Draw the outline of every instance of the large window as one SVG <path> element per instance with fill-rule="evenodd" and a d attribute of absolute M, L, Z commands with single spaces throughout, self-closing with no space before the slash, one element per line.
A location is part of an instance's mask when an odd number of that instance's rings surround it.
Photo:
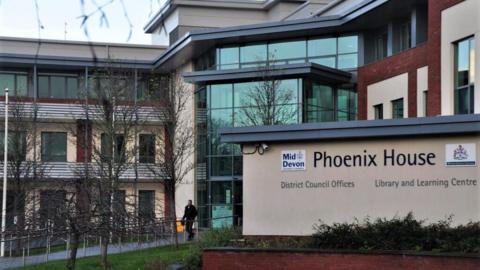
<path fill-rule="evenodd" d="M 155 217 L 155 191 L 153 190 L 140 190 L 138 194 L 138 204 L 139 202 L 138 209 L 139 218 L 144 222 L 152 221 Z"/>
<path fill-rule="evenodd" d="M 75 99 L 79 97 L 78 94 L 79 84 L 78 77 L 74 76 L 50 75 L 38 75 L 38 97 L 43 98 L 71 99 Z"/>
<path fill-rule="evenodd" d="M 65 220 L 66 194 L 64 190 L 44 190 L 40 192 L 40 228 L 55 228 L 59 229 L 66 225 Z"/>
<path fill-rule="evenodd" d="M 113 152 L 115 159 L 116 163 L 122 161 L 125 156 L 125 138 L 123 134 L 116 134 L 114 139 L 115 143 L 116 144 L 112 145 L 111 140 L 107 134 L 103 133 L 101 136 L 101 159 L 105 162 L 109 162 L 110 160 Z"/>
<path fill-rule="evenodd" d="M 152 134 L 140 134 L 139 137 L 139 162 L 142 163 L 155 163 L 155 136 Z"/>
<path fill-rule="evenodd" d="M 474 94 L 475 72 L 475 42 L 473 37 L 455 43 L 455 79 L 454 110 L 455 114 L 470 114 L 474 113 Z"/>
<path fill-rule="evenodd" d="M 404 116 L 404 99 L 402 98 L 400 99 L 398 99 L 391 102 L 392 104 L 392 118 L 395 119 L 403 118 Z"/>
<path fill-rule="evenodd" d="M 9 95 L 12 96 L 27 96 L 28 94 L 28 78 L 26 74 L 4 73 L 0 73 L 0 95 L 4 97 L 4 92 L 5 88 L 9 88 Z"/>
<path fill-rule="evenodd" d="M 26 157 L 26 136 L 25 132 L 20 132 L 8 131 L 8 161 L 24 161 Z M 0 159 L 3 160 L 4 152 L 4 131 L 0 131 Z"/>
<path fill-rule="evenodd" d="M 376 60 L 380 60 L 388 56 L 388 31 L 384 30 L 374 38 L 375 58 Z"/>
<path fill-rule="evenodd" d="M 42 161 L 59 162 L 67 162 L 67 133 L 63 132 L 42 132 L 41 151 Z"/>
<path fill-rule="evenodd" d="M 352 69 L 358 66 L 358 36 L 343 36 L 341 37 L 313 38 L 306 40 L 290 40 L 278 42 L 247 44 L 243 46 L 233 46 L 218 48 L 216 54 L 216 69 L 227 69 L 248 68 L 268 65 L 278 65 L 311 62 L 335 68 L 344 69 Z"/>
<path fill-rule="evenodd" d="M 300 40 L 298 41 L 290 41 L 273 43 L 269 44 L 268 49 L 268 53 L 269 62 L 275 64 L 285 64 L 304 63 L 306 59 L 306 40 Z"/>

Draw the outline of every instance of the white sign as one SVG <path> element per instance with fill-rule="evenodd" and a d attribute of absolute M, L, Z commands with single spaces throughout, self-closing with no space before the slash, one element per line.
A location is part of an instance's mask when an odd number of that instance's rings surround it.
<path fill-rule="evenodd" d="M 281 170 L 284 171 L 295 171 L 306 170 L 306 151 L 304 150 L 289 150 L 287 151 L 282 151 L 281 160 Z"/>
<path fill-rule="evenodd" d="M 445 166 L 476 166 L 476 143 L 468 143 L 464 144 L 458 143 L 460 144 L 446 144 L 445 149 Z"/>

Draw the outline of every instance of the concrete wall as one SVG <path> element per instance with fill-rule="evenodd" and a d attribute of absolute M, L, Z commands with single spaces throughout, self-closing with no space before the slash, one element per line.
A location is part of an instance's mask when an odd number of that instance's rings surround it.
<path fill-rule="evenodd" d="M 479 17 L 480 11 L 480 2 L 477 0 L 468 0 L 444 10 L 441 16 L 441 94 L 442 98 L 441 105 L 441 115 L 450 115 L 454 114 L 454 58 L 455 52 L 454 47 L 454 43 L 470 36 L 475 36 L 476 51 L 475 66 L 475 78 L 480 79 L 480 61 L 477 59 L 480 51 L 480 21 Z M 480 87 L 475 87 L 475 98 L 475 113 L 480 113 Z"/>
<path fill-rule="evenodd" d="M 277 144 L 270 145 L 270 150 L 261 155 L 244 155 L 243 200 L 244 212 L 243 235 L 310 235 L 313 231 L 312 226 L 321 220 L 327 223 L 351 221 L 355 218 L 378 217 L 392 218 L 397 215 L 403 216 L 412 211 L 416 218 L 434 222 L 454 214 L 453 224 L 458 224 L 480 220 L 480 173 L 478 166 L 480 159 L 480 139 L 477 135 L 468 137 L 448 137 L 371 140 Z M 325 152 L 330 156 L 341 155 L 360 155 L 367 154 L 376 155 L 377 166 L 325 167 L 320 163 L 314 168 L 314 151 Z M 446 144 L 464 144 L 475 143 L 477 151 L 476 155 L 477 167 L 446 167 Z M 407 165 L 399 166 L 384 165 L 384 149 L 390 152 L 392 148 L 396 153 L 432 153 L 436 156 L 432 161 L 435 165 L 411 166 Z M 306 150 L 306 171 L 281 171 L 282 150 Z M 460 179 L 475 179 L 475 184 L 464 186 L 453 185 L 453 178 Z M 445 180 L 448 185 L 422 186 L 418 181 Z M 307 187 L 306 181 L 313 183 L 322 183 L 329 182 L 329 186 L 322 184 L 316 187 Z M 382 186 L 378 180 L 390 181 L 393 187 Z M 334 181 L 341 181 L 349 186 L 334 187 Z M 290 188 L 283 183 L 295 183 Z M 394 186 L 396 180 L 400 186 Z M 406 181 L 403 187 L 401 181 Z"/>
<path fill-rule="evenodd" d="M 372 84 L 367 87 L 368 103 L 368 119 L 375 119 L 374 105 L 383 104 L 383 119 L 392 119 L 392 101 L 403 98 L 404 106 L 404 118 L 408 118 L 408 72 L 400 75 Z"/>

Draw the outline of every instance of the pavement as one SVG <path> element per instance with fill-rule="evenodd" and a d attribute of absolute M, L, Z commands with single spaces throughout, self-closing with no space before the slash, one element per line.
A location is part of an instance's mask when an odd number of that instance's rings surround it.
<path fill-rule="evenodd" d="M 26 266 L 46 263 L 50 261 L 63 260 L 67 259 L 68 255 L 66 251 L 49 253 L 48 256 L 45 254 L 21 257 L 0 257 L 0 270 L 18 268 Z M 108 254 L 114 254 L 126 252 L 146 249 L 163 246 L 167 246 L 172 244 L 171 239 L 162 239 L 162 240 L 140 243 L 136 242 L 121 244 L 123 245 L 114 244 L 110 244 L 108 248 Z M 100 254 L 100 246 L 93 246 L 85 248 L 79 247 L 77 254 L 77 258 L 96 256 Z M 184 235 L 179 233 L 179 243 L 185 242 Z"/>

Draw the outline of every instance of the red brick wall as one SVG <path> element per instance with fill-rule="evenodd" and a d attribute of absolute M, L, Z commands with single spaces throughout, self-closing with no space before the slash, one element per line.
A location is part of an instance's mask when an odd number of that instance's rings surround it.
<path fill-rule="evenodd" d="M 331 269 L 340 270 L 344 269 L 353 270 L 368 270 L 372 269 L 393 270 L 417 269 L 434 270 L 440 269 L 447 270 L 476 270 L 480 269 L 480 258 L 474 258 L 427 256 L 389 255 L 342 253 L 308 252 L 301 253 L 297 252 L 265 251 L 212 251 L 207 250 L 203 254 L 203 270 L 264 270 L 268 269 L 283 270 L 308 270 L 319 269 L 326 270 Z"/>
<path fill-rule="evenodd" d="M 92 157 L 92 126 L 85 120 L 77 120 L 76 139 L 76 147 L 77 157 L 76 161 L 79 162 L 86 162 L 84 161 L 90 162 Z"/>
<path fill-rule="evenodd" d="M 417 117 L 416 107 L 417 105 L 416 97 L 417 91 L 417 79 L 416 70 L 423 66 L 429 66 L 428 79 L 427 116 L 433 116 L 441 114 L 441 31 L 441 12 L 445 9 L 460 3 L 465 0 L 429 0 L 428 15 L 428 41 L 424 44 L 418 46 L 414 48 L 379 61 L 359 68 L 358 73 L 358 85 L 357 85 L 359 100 L 359 119 L 367 120 L 367 89 L 368 85 L 408 72 L 408 117 Z"/>
<path fill-rule="evenodd" d="M 359 101 L 359 119 L 367 120 L 367 89 L 368 85 L 391 78 L 404 73 L 408 73 L 408 113 L 409 117 L 416 117 L 416 111 L 417 69 L 427 65 L 427 47 L 425 43 L 416 47 L 401 53 L 392 56 L 371 64 L 359 68 L 358 73 L 358 87 L 357 85 Z"/>

